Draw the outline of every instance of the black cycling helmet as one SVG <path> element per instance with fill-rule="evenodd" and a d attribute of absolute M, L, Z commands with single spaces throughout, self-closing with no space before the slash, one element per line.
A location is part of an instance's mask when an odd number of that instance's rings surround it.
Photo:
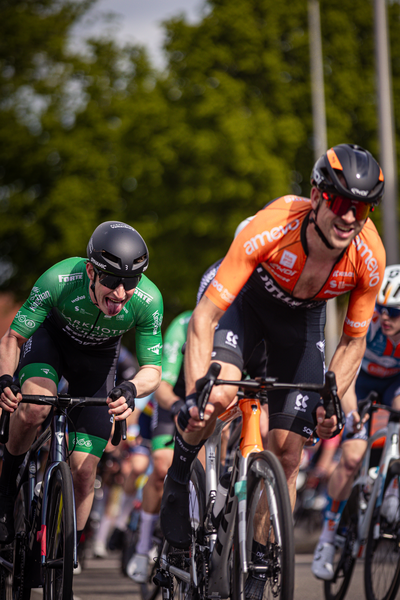
<path fill-rule="evenodd" d="M 89 241 L 87 248 L 87 256 L 89 261 L 100 271 L 123 278 L 135 277 L 141 274 L 148 268 L 149 260 L 149 256 L 147 247 L 142 237 L 134 228 L 127 224 L 117 221 L 107 221 L 98 226 L 93 233 Z"/>
<path fill-rule="evenodd" d="M 384 191 L 384 176 L 378 163 L 368 151 L 356 145 L 340 144 L 330 149 L 315 163 L 311 176 L 311 185 L 323 191 L 366 203 L 376 205 L 380 204 Z M 340 175 L 347 184 L 343 185 Z"/>

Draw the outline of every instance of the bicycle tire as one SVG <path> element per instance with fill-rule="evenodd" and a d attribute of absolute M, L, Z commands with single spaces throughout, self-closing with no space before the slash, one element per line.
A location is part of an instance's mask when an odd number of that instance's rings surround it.
<path fill-rule="evenodd" d="M 192 529 L 193 541 L 196 542 L 201 533 L 205 515 L 205 474 L 204 469 L 200 461 L 196 458 L 192 465 L 190 479 L 190 487 L 192 491 L 189 495 L 189 511 L 192 523 Z M 197 600 L 203 596 L 205 582 L 204 578 L 203 563 L 205 559 L 204 550 L 196 553 L 195 561 L 197 574 L 201 577 L 196 588 L 193 583 L 189 584 L 170 574 L 170 583 L 169 587 L 162 587 L 162 596 L 163 600 Z M 182 550 L 169 547 L 167 554 L 167 560 L 168 564 L 186 571 L 190 571 L 191 559 L 190 561 L 189 550 Z"/>
<path fill-rule="evenodd" d="M 14 573 L 10 574 L 6 569 L 0 567 L 0 600 L 30 600 L 31 592 L 30 588 L 26 586 L 25 578 L 26 554 L 26 546 L 27 522 L 29 513 L 27 491 L 27 483 L 22 485 L 15 502 L 14 513 L 14 524 L 16 533 L 16 537 L 13 543 L 1 551 L 3 556 L 10 562 L 15 561 L 14 569 Z"/>
<path fill-rule="evenodd" d="M 293 518 L 286 479 L 283 469 L 277 457 L 267 450 L 250 456 L 247 477 L 246 551 L 248 570 L 247 574 L 242 573 L 240 557 L 238 529 L 239 523 L 236 521 L 234 540 L 231 596 L 233 600 L 244 600 L 249 593 L 246 587 L 246 582 L 257 587 L 254 592 L 260 599 L 277 598 L 281 600 L 293 600 L 295 570 L 294 550 Z M 254 553 L 253 542 L 261 543 L 264 547 L 265 581 L 248 578 L 253 571 L 257 563 L 257 558 Z M 260 517 L 256 519 L 256 515 L 264 515 L 264 521 L 261 526 Z"/>
<path fill-rule="evenodd" d="M 353 488 L 338 525 L 335 537 L 335 553 L 333 561 L 334 573 L 332 580 L 324 581 L 324 594 L 326 600 L 343 600 L 347 592 L 352 576 L 356 560 L 352 555 L 354 544 L 357 538 L 357 509 L 359 494 L 359 488 L 358 485 Z"/>
<path fill-rule="evenodd" d="M 379 514 L 379 510 L 375 509 L 371 522 L 366 550 L 364 570 L 364 578 L 365 592 L 367 600 L 394 600 L 400 585 L 400 553 L 399 549 L 400 539 L 400 499 L 396 497 L 397 506 L 393 514 L 393 519 L 388 520 Z M 400 460 L 396 460 L 390 465 L 385 483 L 383 507 L 385 499 L 385 492 L 395 479 L 397 487 L 400 483 Z M 379 525 L 379 537 L 377 535 L 378 523 Z"/>
<path fill-rule="evenodd" d="M 74 540 L 74 525 L 73 508 L 74 504 L 72 479 L 70 469 L 66 463 L 61 462 L 53 470 L 49 485 L 49 494 L 46 518 L 46 543 L 47 557 L 43 575 L 43 600 L 68 600 L 72 598 L 73 562 Z"/>
<path fill-rule="evenodd" d="M 141 599 L 144 600 L 155 600 L 160 593 L 160 587 L 154 584 L 153 579 L 156 574 L 159 567 L 159 561 L 163 543 L 163 538 L 158 521 L 153 535 L 152 544 L 152 548 L 149 554 L 149 568 L 147 581 L 139 584 Z M 140 524 L 139 526 L 139 532 L 140 530 Z"/>

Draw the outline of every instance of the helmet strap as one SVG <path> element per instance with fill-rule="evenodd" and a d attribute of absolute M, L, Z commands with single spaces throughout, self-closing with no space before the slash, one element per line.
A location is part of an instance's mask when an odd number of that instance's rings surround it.
<path fill-rule="evenodd" d="M 95 300 L 94 304 L 97 306 L 99 306 L 96 295 L 95 290 L 95 285 L 97 274 L 97 273 L 94 269 L 94 277 L 92 282 L 90 286 L 90 288 L 93 294 Z"/>
<path fill-rule="evenodd" d="M 310 216 L 309 223 L 315 224 L 314 225 L 315 229 L 318 235 L 324 244 L 328 249 L 333 250 L 334 248 L 329 242 L 322 231 L 318 225 L 316 221 L 318 212 L 320 205 L 320 203 L 318 203 L 317 208 L 313 211 L 314 215 L 315 216 Z"/>

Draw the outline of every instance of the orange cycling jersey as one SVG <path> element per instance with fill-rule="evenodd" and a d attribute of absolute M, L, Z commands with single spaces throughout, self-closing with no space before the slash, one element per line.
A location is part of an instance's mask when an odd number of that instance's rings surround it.
<path fill-rule="evenodd" d="M 272 294 L 278 300 L 295 308 L 310 305 L 310 301 L 319 302 L 350 292 L 350 299 L 343 329 L 344 333 L 352 337 L 360 337 L 366 334 L 374 309 L 376 296 L 381 282 L 385 265 L 385 251 L 378 233 L 372 221 L 368 218 L 360 233 L 338 259 L 325 283 L 316 295 L 306 301 L 296 299 L 293 295 L 293 291 L 307 260 L 305 232 L 311 210 L 311 201 L 303 197 L 288 195 L 273 201 L 260 211 L 234 240 L 215 277 L 204 294 L 223 310 L 227 309 L 247 282 L 252 274 L 259 272 L 259 278 L 264 281 L 263 291 Z"/>

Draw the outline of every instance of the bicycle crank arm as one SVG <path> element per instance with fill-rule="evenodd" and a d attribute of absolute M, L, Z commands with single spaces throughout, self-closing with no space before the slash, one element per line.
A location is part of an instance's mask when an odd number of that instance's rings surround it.
<path fill-rule="evenodd" d="M 171 565 L 169 565 L 169 564 L 165 559 L 161 558 L 160 561 L 160 568 L 173 575 L 186 583 L 190 584 L 191 580 L 191 575 L 187 572 Z"/>

